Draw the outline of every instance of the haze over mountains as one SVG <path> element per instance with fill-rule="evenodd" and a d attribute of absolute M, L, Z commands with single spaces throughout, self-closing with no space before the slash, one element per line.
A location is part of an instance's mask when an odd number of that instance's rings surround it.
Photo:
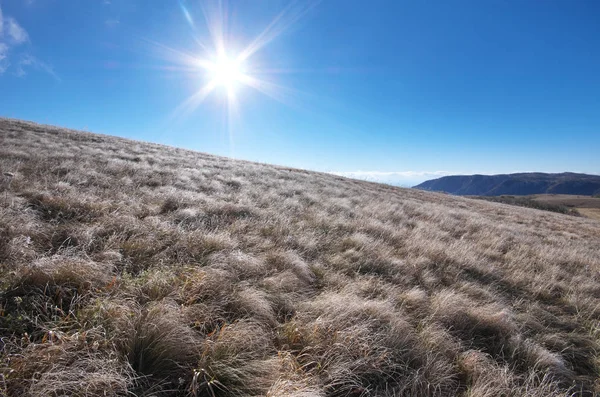
<path fill-rule="evenodd" d="M 600 194 L 600 176 L 566 172 L 564 173 L 522 173 L 491 175 L 460 175 L 446 176 L 436 179 L 426 181 L 413 187 L 421 190 L 445 192 L 457 195 L 476 195 L 485 196 L 508 195 L 553 194 L 596 195 Z"/>

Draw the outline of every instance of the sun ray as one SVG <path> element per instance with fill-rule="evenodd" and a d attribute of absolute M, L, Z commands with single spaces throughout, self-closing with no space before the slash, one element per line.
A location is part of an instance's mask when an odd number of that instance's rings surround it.
<path fill-rule="evenodd" d="M 229 143 L 230 149 L 230 157 L 235 159 L 235 144 L 234 123 L 237 119 L 238 113 L 238 104 L 237 99 L 234 91 L 228 91 L 227 106 L 227 113 L 226 117 L 227 129 Z"/>
<path fill-rule="evenodd" d="M 275 39 L 289 28 L 306 14 L 320 2 L 316 1 L 298 5 L 299 2 L 297 0 L 290 3 L 283 11 L 279 13 L 267 27 L 238 55 L 238 59 L 243 60 L 247 59 L 266 45 Z"/>
<path fill-rule="evenodd" d="M 192 67 L 196 67 L 206 64 L 206 61 L 190 53 L 170 47 L 166 45 L 160 43 L 146 38 L 142 38 L 141 40 L 153 47 L 158 51 L 158 55 L 163 59 L 179 65 L 186 65 Z"/>
<path fill-rule="evenodd" d="M 279 102 L 289 106 L 294 106 L 293 97 L 299 96 L 302 92 L 294 89 L 249 75 L 244 75 L 242 81 L 243 84 L 250 87 Z"/>
<path fill-rule="evenodd" d="M 217 86 L 217 84 L 213 81 L 211 81 L 194 94 L 189 97 L 172 112 L 172 118 L 185 117 L 196 109 Z"/>
<path fill-rule="evenodd" d="M 217 0 L 216 4 L 207 2 L 201 2 L 200 5 L 209 33 L 212 42 L 216 50 L 217 54 L 222 55 L 226 50 L 225 40 L 226 20 L 226 16 L 227 14 L 224 6 L 222 0 Z M 210 4 L 214 4 L 211 7 Z"/>
<path fill-rule="evenodd" d="M 181 8 L 183 14 L 191 28 L 195 30 L 195 23 L 183 0 L 180 0 L 179 2 L 180 10 Z"/>

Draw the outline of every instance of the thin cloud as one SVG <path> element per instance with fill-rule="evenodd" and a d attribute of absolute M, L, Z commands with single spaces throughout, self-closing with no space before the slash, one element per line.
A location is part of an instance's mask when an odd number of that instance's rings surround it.
<path fill-rule="evenodd" d="M 11 54 L 31 41 L 26 30 L 12 17 L 4 15 L 0 7 L 0 75 L 4 74 L 11 65 L 11 58 L 15 57 Z M 41 71 L 48 74 L 58 81 L 60 81 L 60 79 L 51 66 L 25 51 L 20 51 L 16 63 L 12 58 L 12 65 L 11 69 L 16 76 L 23 77 L 31 70 Z M 31 0 L 28 4 L 32 4 Z"/>
<path fill-rule="evenodd" d="M 5 43 L 0 43 L 0 74 L 4 73 L 8 67 L 9 66 L 8 57 L 8 47 Z"/>
<path fill-rule="evenodd" d="M 120 21 L 117 19 L 108 19 L 105 21 L 105 25 L 110 28 L 115 28 L 118 24 L 119 26 Z"/>
<path fill-rule="evenodd" d="M 20 77 L 24 77 L 27 73 L 27 69 L 33 69 L 38 71 L 42 71 L 50 75 L 58 81 L 62 81 L 60 79 L 51 66 L 41 61 L 35 57 L 29 54 L 23 54 L 16 66 L 16 75 Z"/>
<path fill-rule="evenodd" d="M 30 40 L 27 32 L 22 28 L 14 18 L 10 17 L 6 19 L 6 28 L 8 35 L 16 45 L 22 44 Z"/>

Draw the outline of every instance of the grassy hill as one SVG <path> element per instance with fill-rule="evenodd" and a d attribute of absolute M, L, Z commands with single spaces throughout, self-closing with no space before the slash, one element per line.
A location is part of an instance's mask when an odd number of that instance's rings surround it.
<path fill-rule="evenodd" d="M 594 395 L 600 392 L 600 250 L 600 222 L 586 218 L 341 178 L 336 176 L 234 160 L 179 149 L 0 118 L 0 273 L 0 396 L 287 396 L 547 396 Z"/>

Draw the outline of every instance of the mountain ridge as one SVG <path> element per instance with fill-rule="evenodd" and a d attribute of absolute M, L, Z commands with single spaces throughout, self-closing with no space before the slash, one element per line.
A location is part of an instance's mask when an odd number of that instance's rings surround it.
<path fill-rule="evenodd" d="M 452 175 L 426 181 L 413 187 L 420 190 L 444 192 L 456 195 L 471 195 L 488 196 L 511 195 L 553 194 L 595 195 L 600 194 L 600 175 L 595 175 L 569 172 L 553 173 L 529 172 L 531 173 L 522 173 L 487 175 L 478 174 L 470 175 Z"/>

